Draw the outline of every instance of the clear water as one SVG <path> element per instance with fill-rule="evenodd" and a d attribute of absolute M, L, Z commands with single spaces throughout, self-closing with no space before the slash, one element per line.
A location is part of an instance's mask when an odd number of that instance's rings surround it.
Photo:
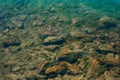
<path fill-rule="evenodd" d="M 59 8 L 60 10 L 62 9 L 61 13 L 67 9 L 69 11 L 74 8 L 75 10 L 76 8 L 76 13 L 81 8 L 83 8 L 80 6 L 84 6 L 87 9 L 95 10 L 97 11 L 101 11 L 100 14 L 103 13 L 103 14 L 106 13 L 110 15 L 115 15 L 119 14 L 120 5 L 120 1 L 118 0 L 112 0 L 106 1 L 108 0 L 101 0 L 103 1 L 99 0 L 16 0 L 18 1 L 14 0 L 0 0 L 0 10 L 3 11 L 4 11 L 4 8 L 8 9 L 11 8 L 14 10 L 16 8 L 21 8 L 18 10 L 20 10 L 19 12 L 24 10 L 25 8 L 26 12 L 30 10 L 31 12 L 35 10 L 41 11 L 41 7 L 43 9 L 49 8 L 53 9 L 54 7 L 54 9 Z M 74 14 L 75 12 L 71 12 Z M 61 6 L 59 5 L 64 4 Z"/>
<path fill-rule="evenodd" d="M 58 14 L 64 15 L 70 19 L 72 19 L 74 17 L 78 17 L 80 16 L 86 19 L 87 19 L 91 16 L 93 17 L 90 19 L 95 18 L 99 18 L 101 16 L 106 16 L 113 17 L 117 19 L 119 19 L 120 18 L 119 13 L 120 15 L 120 1 L 118 0 L 101 0 L 103 1 L 99 0 L 16 0 L 18 1 L 14 0 L 0 0 L 0 17 L 1 23 L 2 27 L 7 26 L 4 24 L 3 26 L 2 23 L 4 23 L 4 20 L 2 19 L 8 19 L 6 18 L 10 19 L 7 17 L 13 17 L 24 14 L 28 15 L 33 14 L 40 14 L 45 16 L 54 15 L 60 15 Z M 45 11 L 46 11 L 50 12 L 47 14 L 43 14 L 41 13 Z M 93 24 L 92 22 L 91 20 L 91 24 Z"/>

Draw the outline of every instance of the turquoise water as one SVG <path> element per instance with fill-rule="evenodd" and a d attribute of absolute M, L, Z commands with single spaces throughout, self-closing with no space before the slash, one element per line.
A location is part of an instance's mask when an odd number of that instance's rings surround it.
<path fill-rule="evenodd" d="M 59 6 L 59 9 L 64 7 L 63 11 L 68 8 L 69 8 L 70 11 L 72 7 L 73 9 L 78 8 L 76 11 L 76 12 L 79 11 L 80 7 L 81 8 L 80 6 L 84 6 L 85 8 L 90 9 L 90 8 L 94 10 L 101 11 L 103 11 L 100 13 L 105 13 L 105 12 L 110 14 L 114 14 L 113 15 L 120 13 L 119 12 L 120 5 L 119 7 L 120 1 L 116 0 L 108 0 L 110 1 L 102 0 L 103 1 L 99 0 L 17 0 L 19 1 L 13 0 L 0 0 L 0 4 L 1 6 L 0 8 L 1 12 L 4 8 L 8 9 L 11 8 L 15 9 L 16 8 L 21 8 L 21 10 L 27 9 L 26 10 L 26 12 L 30 10 L 31 10 L 31 12 L 36 9 L 40 11 L 41 9 L 42 7 L 42 9 L 51 8 L 57 8 Z M 61 4 L 63 4 L 63 6 L 61 6 L 60 5 Z M 113 13 L 110 13 L 111 12 Z"/>
<path fill-rule="evenodd" d="M 24 15 L 25 14 L 29 16 L 31 14 L 36 14 L 43 15 L 47 17 L 47 16 L 56 15 L 63 15 L 67 17 L 71 21 L 74 17 L 79 17 L 84 18 L 83 22 L 80 24 L 89 24 L 94 25 L 97 23 L 93 23 L 100 18 L 100 17 L 105 16 L 111 17 L 116 19 L 119 20 L 120 16 L 119 17 L 120 11 L 120 1 L 118 0 L 108 0 L 110 1 L 104 0 L 73 0 L 16 0 L 0 0 L 0 18 L 1 24 L 0 26 L 4 27 L 6 26 L 5 21 L 6 20 L 8 19 L 9 22 L 10 17 L 16 17 L 20 15 Z M 70 23 L 72 22 L 68 22 Z"/>
<path fill-rule="evenodd" d="M 1 8 L 1 9 L 5 7 L 8 8 L 9 8 L 9 6 L 16 8 L 17 8 L 18 5 L 22 5 L 18 7 L 21 7 L 25 6 L 23 7 L 27 6 L 25 7 L 29 6 L 28 10 L 27 8 L 28 11 L 30 7 L 38 9 L 38 8 L 42 7 L 46 7 L 44 6 L 48 7 L 46 8 L 53 7 L 57 6 L 62 3 L 62 4 L 66 4 L 64 6 L 70 5 L 69 6 L 74 4 L 74 6 L 79 6 L 81 4 L 87 7 L 88 8 L 92 7 L 92 8 L 96 10 L 100 10 L 105 11 L 103 10 L 109 11 L 113 11 L 113 12 L 117 10 L 117 13 L 120 7 L 120 5 L 119 7 L 120 1 L 118 0 L 108 0 L 110 1 L 102 0 L 103 1 L 99 0 L 17 0 L 19 1 L 13 0 L 0 0 Z"/>

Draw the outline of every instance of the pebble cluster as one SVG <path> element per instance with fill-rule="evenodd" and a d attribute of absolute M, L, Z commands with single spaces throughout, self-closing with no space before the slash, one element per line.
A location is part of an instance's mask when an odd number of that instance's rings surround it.
<path fill-rule="evenodd" d="M 95 16 L 99 13 L 98 12 L 94 13 L 88 10 L 83 10 L 86 9 L 83 5 L 76 6 L 74 5 L 70 5 L 75 7 L 77 8 L 81 7 L 81 12 L 80 12 L 82 16 L 71 16 L 64 14 L 62 16 L 62 13 L 58 14 L 61 11 L 57 8 L 64 7 L 65 7 L 64 4 L 60 4 L 54 9 L 53 7 L 51 11 L 51 8 L 47 8 L 44 10 L 36 13 L 34 12 L 30 12 L 23 14 L 19 14 L 23 11 L 19 12 L 16 11 L 19 11 L 20 7 L 18 5 L 18 9 L 13 9 L 14 12 L 11 11 L 5 8 L 3 13 L 1 14 L 0 15 L 0 80 L 119 80 L 120 78 L 120 31 L 119 33 L 120 27 L 120 22 L 118 18 L 105 15 L 100 16 L 102 15 Z M 71 11 L 74 11 L 78 9 L 75 9 L 71 8 L 70 12 Z M 56 14 L 53 12 L 59 12 Z M 66 10 L 68 10 L 67 7 Z M 69 5 L 68 8 L 70 7 Z"/>

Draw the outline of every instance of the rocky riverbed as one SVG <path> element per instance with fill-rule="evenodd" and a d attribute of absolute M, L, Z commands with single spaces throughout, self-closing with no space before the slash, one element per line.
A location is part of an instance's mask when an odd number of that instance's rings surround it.
<path fill-rule="evenodd" d="M 120 80 L 120 26 L 120 22 L 119 17 L 115 16 L 104 15 L 96 11 L 87 9 L 81 3 L 79 6 L 71 5 L 66 8 L 65 7 L 64 4 L 60 4 L 55 8 L 48 8 L 46 7 L 43 11 L 41 7 L 41 11 L 33 10 L 33 12 L 29 12 L 24 14 L 25 10 L 21 10 L 24 8 L 20 8 L 19 5 L 15 8 L 11 5 L 8 6 L 11 8 L 13 8 L 13 10 L 5 8 L 0 15 L 0 80 Z M 70 11 L 76 14 L 71 15 L 67 15 L 66 11 Z M 65 8 L 64 13 L 58 13 L 61 11 L 60 7 Z M 75 12 L 80 8 L 80 17 Z M 76 9 L 71 8 L 73 7 Z"/>

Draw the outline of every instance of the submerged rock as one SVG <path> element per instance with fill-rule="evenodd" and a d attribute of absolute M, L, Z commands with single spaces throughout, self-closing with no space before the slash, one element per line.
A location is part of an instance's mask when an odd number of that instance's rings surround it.
<path fill-rule="evenodd" d="M 9 36 L 11 37 L 7 37 L 3 39 L 5 40 L 1 41 L 0 46 L 5 47 L 3 48 L 8 48 L 10 46 L 18 46 L 22 43 L 21 42 L 17 36 Z"/>
<path fill-rule="evenodd" d="M 100 29 L 106 29 L 107 28 L 108 29 L 114 27 L 116 27 L 116 23 L 115 19 L 111 18 L 107 16 L 103 16 L 102 19 L 101 17 L 98 23 L 98 25 Z"/>
<path fill-rule="evenodd" d="M 65 68 L 66 67 L 60 66 L 55 66 L 57 65 L 50 67 L 46 69 L 45 74 L 51 74 L 58 73 L 56 74 L 64 72 Z"/>
<path fill-rule="evenodd" d="M 106 60 L 109 62 L 114 62 L 114 53 L 108 53 L 106 56 Z"/>
<path fill-rule="evenodd" d="M 98 52 L 106 54 L 106 53 L 113 52 L 113 46 L 110 44 L 105 44 L 98 46 L 97 52 L 98 50 Z"/>
<path fill-rule="evenodd" d="M 9 49 L 10 52 L 15 53 L 18 51 L 20 51 L 22 49 L 18 46 L 10 46 Z"/>
<path fill-rule="evenodd" d="M 45 38 L 43 42 L 43 45 L 59 45 L 64 43 L 65 41 L 66 40 L 61 37 L 53 36 L 49 36 Z"/>
<path fill-rule="evenodd" d="M 62 3 L 57 0 L 58 5 L 54 4 L 54 2 L 50 5 L 44 6 L 38 5 L 38 9 L 31 7 L 31 2 L 27 2 L 21 7 L 19 7 L 23 4 L 13 4 L 17 7 L 12 11 L 6 9 L 9 7 L 14 8 L 11 4 L 7 7 L 1 11 L 0 29 L 4 28 L 0 32 L 0 69 L 0 80 L 115 80 L 119 79 L 120 73 L 120 20 L 116 21 L 113 17 L 118 17 L 110 13 L 110 17 L 106 16 L 100 17 L 102 14 L 93 10 L 82 3 L 78 4 L 76 0 L 74 4 L 70 2 L 66 5 L 67 1 Z M 112 32 L 107 29 L 117 27 L 118 27 L 116 31 L 114 28 Z M 102 29 L 101 32 L 93 30 L 97 27 L 98 29 Z M 30 8 L 28 12 L 26 12 L 27 8 Z M 2 54 L 6 52 L 8 54 Z M 16 54 L 10 54 L 12 53 L 18 53 Z M 46 9 L 41 9 L 44 7 Z M 38 2 L 42 0 L 38 0 Z M 47 3 L 49 4 L 49 0 Z M 25 13 L 24 15 L 21 13 Z M 83 1 L 85 0 L 78 0 Z"/>
<path fill-rule="evenodd" d="M 86 34 L 81 31 L 76 30 L 72 30 L 70 33 L 70 36 L 74 38 L 79 38 L 80 39 L 86 37 Z"/>
<path fill-rule="evenodd" d="M 66 61 L 72 63 L 76 62 L 78 58 L 81 58 L 84 53 L 79 49 L 71 50 L 68 48 L 64 48 L 62 49 L 61 49 L 60 53 L 58 55 L 58 60 L 61 61 Z"/>
<path fill-rule="evenodd" d="M 84 22 L 83 21 L 82 17 L 76 17 L 72 19 L 72 21 L 71 25 L 78 26 L 76 27 L 82 26 L 80 25 Z"/>
<path fill-rule="evenodd" d="M 14 72 L 19 72 L 22 68 L 18 66 L 15 67 L 11 70 Z"/>
<path fill-rule="evenodd" d="M 65 66 L 67 70 L 66 73 L 68 73 L 72 75 L 80 73 L 79 72 L 79 66 L 76 64 L 71 64 L 67 62 L 64 61 L 60 63 L 60 65 Z"/>
<path fill-rule="evenodd" d="M 59 49 L 60 46 L 58 45 L 50 45 L 43 47 L 46 49 L 44 50 L 54 51 L 58 49 Z"/>
<path fill-rule="evenodd" d="M 94 41 L 96 37 L 93 35 L 89 35 L 87 36 L 80 40 L 85 43 L 88 42 L 93 42 Z"/>
<path fill-rule="evenodd" d="M 107 64 L 120 66 L 120 56 L 117 54 L 112 53 L 108 53 L 107 55 L 102 58 L 101 59 L 100 61 Z"/>

